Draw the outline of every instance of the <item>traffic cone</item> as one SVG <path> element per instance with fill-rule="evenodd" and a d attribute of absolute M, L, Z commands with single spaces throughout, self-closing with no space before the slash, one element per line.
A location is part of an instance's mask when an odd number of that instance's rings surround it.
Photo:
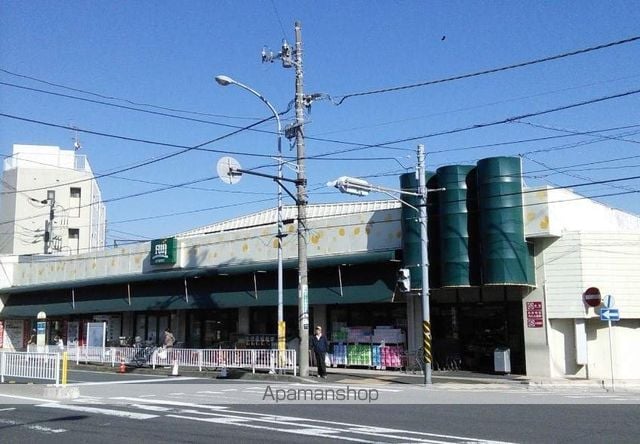
<path fill-rule="evenodd" d="M 168 376 L 180 376 L 179 374 L 179 370 L 178 363 L 177 359 L 174 359 L 173 362 L 171 374 Z"/>
<path fill-rule="evenodd" d="M 124 359 L 121 359 L 120 365 L 119 366 L 118 373 L 124 374 L 125 372 L 126 374 L 126 368 L 125 364 Z"/>

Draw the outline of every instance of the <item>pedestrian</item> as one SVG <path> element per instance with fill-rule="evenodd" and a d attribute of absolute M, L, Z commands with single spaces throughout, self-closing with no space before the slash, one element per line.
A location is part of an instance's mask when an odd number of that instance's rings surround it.
<path fill-rule="evenodd" d="M 164 348 L 171 349 L 173 348 L 175 342 L 175 338 L 170 329 L 166 328 L 164 332 L 164 337 L 163 344 Z"/>
<path fill-rule="evenodd" d="M 57 346 L 60 352 L 64 351 L 64 341 L 61 335 L 56 335 L 55 339 L 54 339 Z"/>
<path fill-rule="evenodd" d="M 322 333 L 322 326 L 316 326 L 315 330 L 315 334 L 312 338 L 312 347 L 316 359 L 318 372 L 317 376 L 326 379 L 327 372 L 326 371 L 326 364 L 325 362 L 326 354 L 328 351 L 329 346 L 328 342 L 326 338 Z"/>
<path fill-rule="evenodd" d="M 33 329 L 31 333 L 31 335 L 27 343 L 27 352 L 28 352 L 33 348 L 31 347 L 35 347 L 37 343 L 37 338 L 36 329 Z"/>

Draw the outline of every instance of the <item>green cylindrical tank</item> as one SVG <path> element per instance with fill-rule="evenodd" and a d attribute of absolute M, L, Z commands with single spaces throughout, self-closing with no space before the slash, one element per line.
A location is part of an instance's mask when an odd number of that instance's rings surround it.
<path fill-rule="evenodd" d="M 421 253 L 421 243 L 419 215 L 415 209 L 403 204 L 401 212 L 402 242 L 403 248 L 403 267 L 410 269 L 411 288 L 422 288 L 422 273 L 421 266 L 422 262 Z M 429 284 L 430 288 L 434 288 L 437 283 L 438 277 L 432 264 L 439 262 L 433 256 L 432 239 L 430 235 L 431 231 L 430 220 L 428 226 L 429 253 L 428 257 L 430 262 L 429 271 Z M 415 173 L 405 173 L 400 176 L 400 185 L 402 190 L 415 192 L 418 188 L 419 184 Z M 401 199 L 414 207 L 419 208 L 420 198 L 416 196 L 406 195 L 402 195 Z M 425 174 L 429 189 L 429 183 L 433 184 L 433 177 L 436 177 L 432 171 Z M 427 207 L 429 219 L 429 201 Z"/>
<path fill-rule="evenodd" d="M 475 251 L 472 247 L 477 244 L 477 239 L 471 237 L 474 235 L 476 193 L 474 181 L 468 177 L 475 177 L 475 167 L 467 165 L 454 165 L 437 168 L 438 185 L 445 189 L 439 192 L 440 257 L 441 281 L 442 287 L 458 287 L 478 285 L 478 258 L 472 255 Z"/>
<path fill-rule="evenodd" d="M 422 278 L 420 266 L 421 260 L 420 229 L 417 212 L 407 205 L 403 205 L 401 211 L 402 242 L 403 248 L 403 267 L 410 269 L 410 279 L 412 288 L 422 288 Z M 400 176 L 400 186 L 402 190 L 409 191 L 415 191 L 418 187 L 418 181 L 415 173 L 405 173 Z M 401 199 L 416 208 L 419 204 L 419 198 L 416 196 L 406 195 L 402 195 Z"/>
<path fill-rule="evenodd" d="M 438 191 L 433 191 L 427 193 L 427 221 L 429 270 L 430 288 L 441 288 L 440 253 L 440 244 L 439 240 L 440 234 L 439 201 L 440 196 Z M 437 175 L 433 173 L 427 172 L 427 190 L 434 190 L 439 188 Z"/>
<path fill-rule="evenodd" d="M 519 157 L 494 157 L 480 160 L 477 165 L 478 198 L 482 257 L 482 283 L 486 285 L 528 285 L 527 273 L 530 259 L 524 235 L 523 205 L 521 171 L 521 162 Z"/>

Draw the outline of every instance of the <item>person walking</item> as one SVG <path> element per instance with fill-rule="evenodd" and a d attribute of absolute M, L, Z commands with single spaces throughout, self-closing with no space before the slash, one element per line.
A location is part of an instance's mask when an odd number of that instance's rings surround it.
<path fill-rule="evenodd" d="M 27 343 L 27 352 L 32 351 L 36 347 L 37 343 L 37 338 L 36 329 L 33 329 L 31 333 L 30 337 Z"/>
<path fill-rule="evenodd" d="M 326 368 L 325 358 L 328 351 L 329 346 L 328 342 L 326 338 L 322 333 L 322 326 L 316 326 L 315 330 L 315 334 L 312 338 L 312 347 L 316 359 L 318 372 L 317 377 L 326 378 L 327 373 Z"/>
<path fill-rule="evenodd" d="M 174 336 L 169 328 L 166 328 L 164 332 L 164 337 L 163 344 L 164 348 L 168 349 L 172 349 L 174 345 L 175 341 L 175 337 Z"/>

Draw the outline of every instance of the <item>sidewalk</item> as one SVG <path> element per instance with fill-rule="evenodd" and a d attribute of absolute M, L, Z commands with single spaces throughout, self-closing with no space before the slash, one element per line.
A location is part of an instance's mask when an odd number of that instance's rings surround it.
<path fill-rule="evenodd" d="M 611 380 L 589 380 L 573 378 L 540 378 L 517 375 L 488 374 L 465 371 L 434 371 L 432 375 L 433 384 L 442 388 L 465 385 L 478 385 L 488 388 L 500 389 L 508 386 L 541 390 L 611 391 Z M 394 384 L 413 385 L 422 384 L 424 380 L 423 374 L 400 371 L 335 367 L 327 368 L 327 380 L 316 378 L 316 367 L 310 367 L 309 377 L 293 376 L 293 374 L 270 374 L 266 372 L 232 369 L 228 369 L 226 380 L 252 380 L 297 383 L 317 383 L 328 382 L 345 384 L 380 385 Z M 180 375 L 185 376 L 221 379 L 221 372 L 217 370 L 199 370 L 189 367 L 180 367 Z M 157 366 L 155 370 L 151 368 L 127 367 L 127 374 L 148 374 L 169 376 L 172 367 Z M 80 364 L 71 363 L 70 369 L 102 371 L 116 374 L 119 368 L 108 365 Z M 621 380 L 615 382 L 615 391 L 640 391 L 640 380 Z"/>
<path fill-rule="evenodd" d="M 209 369 L 200 372 L 195 368 L 182 367 L 179 371 L 180 376 L 225 380 L 230 382 L 247 383 L 254 381 L 295 384 L 338 384 L 370 386 L 419 386 L 424 384 L 424 376 L 400 371 L 380 370 L 361 368 L 328 368 L 327 379 L 316 378 L 316 367 L 310 367 L 310 377 L 293 376 L 293 374 L 271 374 L 264 372 L 235 369 L 227 369 L 227 378 L 222 378 L 221 371 Z M 606 393 L 611 391 L 611 381 L 562 378 L 539 378 L 516 375 L 485 374 L 466 371 L 435 371 L 432 375 L 433 388 L 443 390 L 512 390 L 594 392 Z M 130 375 L 153 375 L 159 377 L 171 377 L 172 367 L 159 366 L 155 369 L 147 368 L 127 367 L 126 373 Z M 69 369 L 108 373 L 114 375 L 118 373 L 118 367 L 98 364 L 80 364 L 70 363 Z M 640 380 L 621 380 L 615 382 L 615 392 L 640 392 Z M 14 384 L 28 390 L 36 398 L 41 396 L 48 397 L 43 391 L 45 384 L 20 384 Z M 2 383 L 3 393 L 10 393 L 20 388 Z M 59 398 L 66 397 L 66 393 L 54 395 Z"/>

